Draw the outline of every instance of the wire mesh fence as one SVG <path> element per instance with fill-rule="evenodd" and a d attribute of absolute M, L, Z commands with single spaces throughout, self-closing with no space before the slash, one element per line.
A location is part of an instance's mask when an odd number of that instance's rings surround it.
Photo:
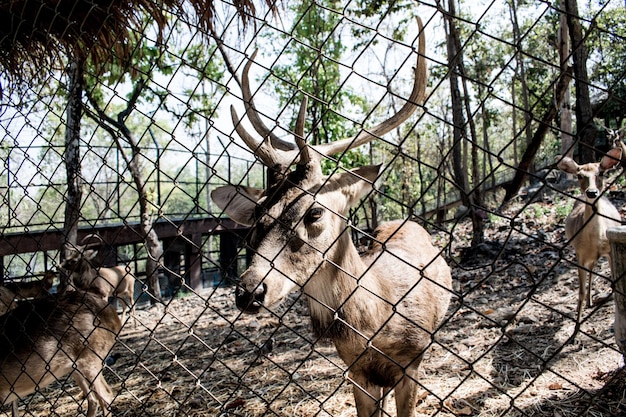
<path fill-rule="evenodd" d="M 2 42 L 0 295 L 0 379 L 4 415 L 88 415 L 100 412 L 123 416 L 616 416 L 625 413 L 622 353 L 617 345 L 613 295 L 619 297 L 606 255 L 597 264 L 587 252 L 607 255 L 604 228 L 619 224 L 625 206 L 620 158 L 626 69 L 623 60 L 626 14 L 622 2 L 397 2 L 326 1 L 276 5 L 244 2 L 131 2 L 131 13 L 123 5 L 86 1 L 52 7 L 55 13 L 33 19 L 30 2 L 6 1 L 7 25 Z M 587 208 L 586 226 L 566 226 L 575 207 Z M 591 306 L 579 290 L 583 273 L 592 272 Z M 428 66 L 424 95 L 420 76 L 424 64 Z M 35 2 L 49 14 L 50 2 Z M 420 51 L 420 36 L 425 35 L 425 51 Z"/>

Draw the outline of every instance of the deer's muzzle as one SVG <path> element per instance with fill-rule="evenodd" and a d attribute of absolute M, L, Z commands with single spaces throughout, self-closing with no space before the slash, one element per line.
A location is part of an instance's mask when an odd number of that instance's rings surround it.
<path fill-rule="evenodd" d="M 598 189 L 594 189 L 590 188 L 588 190 L 587 188 L 585 195 L 586 193 L 587 198 L 592 199 L 596 199 L 599 195 L 600 194 Z"/>
<path fill-rule="evenodd" d="M 244 286 L 239 285 L 236 290 L 235 296 L 236 302 L 236 306 L 242 311 L 246 313 L 256 313 L 260 310 L 264 303 L 267 288 L 266 284 L 262 283 L 251 290 L 246 289 Z"/>

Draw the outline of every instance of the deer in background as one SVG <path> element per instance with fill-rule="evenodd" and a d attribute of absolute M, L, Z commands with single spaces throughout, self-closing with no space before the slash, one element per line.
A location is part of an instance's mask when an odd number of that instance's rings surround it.
<path fill-rule="evenodd" d="M 0 381 L 0 403 L 9 404 L 45 387 L 55 381 L 62 381 L 66 375 L 71 375 L 87 399 L 88 405 L 87 417 L 96 416 L 99 402 L 106 416 L 113 397 L 110 387 L 102 376 L 103 363 L 115 342 L 116 336 L 121 328 L 121 322 L 113 307 L 96 295 L 81 291 L 71 291 L 61 294 L 57 294 L 34 300 L 20 302 L 17 307 L 0 317 Z"/>
<path fill-rule="evenodd" d="M 622 225 L 619 211 L 607 198 L 602 195 L 604 188 L 605 174 L 619 164 L 622 154 L 621 148 L 612 148 L 599 162 L 579 165 L 571 157 L 565 157 L 557 164 L 558 168 L 567 173 L 577 176 L 582 194 L 582 199 L 577 199 L 571 212 L 566 219 L 565 224 L 566 237 L 574 249 L 577 256 L 579 285 L 577 311 L 577 320 L 572 340 L 580 329 L 583 305 L 584 301 L 589 308 L 592 304 L 592 292 L 593 270 L 599 258 L 603 256 L 610 257 L 610 246 L 606 234 L 606 229 Z"/>
<path fill-rule="evenodd" d="M 295 145 L 277 138 L 262 122 L 254 105 L 249 85 L 248 72 L 255 55 L 245 65 L 242 78 L 242 88 L 246 112 L 256 132 L 266 140 L 258 141 L 242 127 L 233 107 L 231 113 L 236 130 L 247 145 L 269 169 L 271 182 L 266 190 L 237 186 L 225 186 L 212 191 L 212 198 L 233 220 L 252 227 L 248 244 L 255 252 L 249 267 L 242 275 L 236 291 L 236 305 L 245 312 L 256 313 L 265 308 L 270 310 L 294 289 L 301 289 L 308 301 L 313 329 L 318 335 L 332 339 L 340 356 L 347 366 L 359 417 L 381 416 L 387 394 L 394 389 L 399 417 L 412 417 L 416 408 L 418 367 L 449 305 L 451 282 L 450 268 L 433 245 L 429 233 L 416 223 L 402 220 L 382 224 L 372 234 L 374 243 L 368 252 L 360 256 L 351 238 L 351 227 L 346 222 L 349 209 L 370 192 L 381 171 L 381 166 L 366 166 L 347 171 L 338 170 L 325 178 L 320 167 L 322 157 L 341 153 L 375 139 L 394 129 L 407 119 L 424 100 L 426 80 L 423 27 L 419 20 L 419 50 L 413 90 L 406 104 L 389 119 L 355 137 L 317 146 L 307 145 L 304 140 L 306 99 L 302 102 L 295 129 Z"/>
<path fill-rule="evenodd" d="M 30 281 L 25 281 L 11 282 L 4 285 L 0 286 L 0 315 L 16 307 L 18 301 L 27 299 L 40 298 L 49 294 L 49 290 L 52 288 L 55 277 L 57 273 L 54 271 L 46 271 L 43 278 Z"/>
<path fill-rule="evenodd" d="M 96 293 L 106 300 L 110 297 L 114 297 L 122 300 L 122 322 L 125 322 L 126 309 L 128 305 L 130 312 L 130 316 L 134 316 L 134 289 L 135 279 L 130 266 L 125 265 L 121 265 L 110 267 L 94 267 L 92 262 L 98 253 L 97 249 L 92 249 L 93 246 L 99 246 L 103 243 L 89 244 L 84 244 L 86 240 L 94 236 L 100 239 L 97 235 L 89 235 L 82 240 L 83 245 L 66 246 L 66 259 L 62 262 L 61 267 L 71 273 L 73 283 L 76 288 Z"/>

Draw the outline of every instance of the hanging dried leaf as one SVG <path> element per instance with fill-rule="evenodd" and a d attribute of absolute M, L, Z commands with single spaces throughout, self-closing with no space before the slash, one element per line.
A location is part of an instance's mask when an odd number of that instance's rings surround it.
<path fill-rule="evenodd" d="M 160 36 L 167 23 L 167 16 L 171 13 L 183 18 L 182 20 L 206 29 L 212 26 L 215 15 L 214 2 L 210 0 L 107 0 L 0 0 L 0 66 L 9 75 L 20 76 L 24 66 L 35 68 L 48 67 L 62 56 L 69 56 L 78 61 L 90 59 L 96 62 L 105 58 L 114 50 L 118 58 L 123 60 L 129 58 L 134 48 L 133 33 L 142 31 L 147 19 L 152 21 L 157 25 Z M 256 14 L 257 9 L 253 0 L 234 0 L 233 3 L 243 23 L 246 24 Z M 272 11 L 274 7 L 272 0 L 262 0 Z"/>

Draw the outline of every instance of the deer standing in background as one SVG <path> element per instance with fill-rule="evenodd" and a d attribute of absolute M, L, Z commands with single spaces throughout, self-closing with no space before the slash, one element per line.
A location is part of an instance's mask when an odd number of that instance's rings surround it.
<path fill-rule="evenodd" d="M 247 115 L 258 134 L 267 139 L 259 142 L 243 128 L 233 107 L 231 113 L 238 134 L 269 169 L 271 182 L 266 190 L 237 186 L 224 186 L 213 191 L 212 198 L 233 220 L 252 227 L 248 244 L 255 252 L 249 267 L 242 275 L 236 293 L 236 304 L 243 312 L 256 313 L 262 308 L 270 309 L 296 288 L 300 288 L 308 300 L 313 328 L 318 335 L 332 339 L 340 356 L 348 367 L 359 417 L 381 416 L 387 394 L 394 389 L 399 417 L 414 416 L 417 399 L 418 366 L 448 308 L 451 284 L 450 269 L 431 241 L 430 234 L 416 223 L 400 220 L 383 224 L 373 232 L 374 243 L 368 252 L 360 256 L 351 239 L 351 227 L 346 222 L 349 209 L 370 192 L 381 171 L 381 166 L 366 166 L 347 171 L 339 169 L 327 177 L 323 176 L 320 165 L 322 156 L 338 154 L 373 140 L 394 129 L 407 119 L 424 100 L 426 79 L 423 26 L 419 20 L 419 51 L 413 90 L 406 104 L 393 117 L 355 137 L 317 146 L 308 146 L 304 140 L 306 99 L 302 102 L 295 129 L 295 145 L 277 138 L 262 122 L 254 106 L 247 75 L 254 56 L 244 66 L 242 86 Z"/>
<path fill-rule="evenodd" d="M 623 151 L 619 148 L 613 148 L 604 156 L 600 162 L 580 165 L 569 157 L 565 157 L 557 164 L 558 168 L 567 173 L 577 176 L 582 194 L 582 199 L 577 199 L 571 212 L 565 220 L 565 232 L 568 240 L 574 248 L 577 257 L 579 285 L 577 311 L 577 320 L 572 340 L 579 330 L 581 322 L 583 304 L 585 301 L 588 308 L 592 305 L 592 292 L 593 270 L 599 258 L 603 256 L 610 258 L 610 246 L 606 234 L 606 229 L 622 225 L 619 210 L 603 195 L 605 174 L 619 164 Z"/>
<path fill-rule="evenodd" d="M 121 322 L 113 307 L 96 295 L 81 291 L 71 291 L 61 294 L 57 294 L 34 300 L 20 302 L 17 307 L 0 317 L 0 403 L 5 404 L 21 399 L 55 381 L 62 381 L 68 374 L 73 378 L 82 391 L 88 403 L 87 417 L 96 416 L 99 402 L 106 416 L 113 397 L 110 387 L 102 376 L 103 363 L 115 342 L 116 336 L 121 328 Z"/>
<path fill-rule="evenodd" d="M 76 245 L 72 247 L 66 246 L 67 258 L 62 262 L 61 267 L 71 272 L 72 280 L 76 288 L 96 293 L 106 300 L 110 297 L 116 297 L 122 301 L 122 321 L 124 323 L 127 305 L 130 310 L 130 315 L 134 316 L 134 290 L 135 278 L 130 267 L 126 265 L 121 265 L 110 267 L 94 267 L 92 261 L 99 252 L 94 249 L 90 249 L 91 245 Z M 83 244 L 86 239 L 93 235 L 89 235 L 83 240 Z"/>

